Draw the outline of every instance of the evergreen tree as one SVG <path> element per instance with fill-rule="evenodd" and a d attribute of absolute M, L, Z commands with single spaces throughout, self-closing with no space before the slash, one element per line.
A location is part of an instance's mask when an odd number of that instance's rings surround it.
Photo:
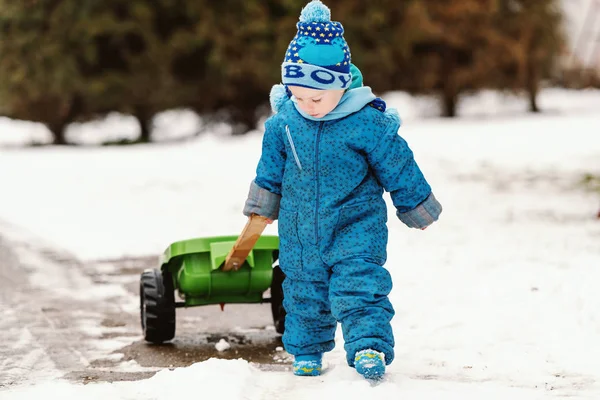
<path fill-rule="evenodd" d="M 382 0 L 375 3 L 354 1 L 330 0 L 335 16 L 344 22 L 347 38 L 353 52 L 353 60 L 364 72 L 365 82 L 377 90 L 407 90 L 413 93 L 440 93 L 444 116 L 455 116 L 460 94 L 485 88 L 524 89 L 529 93 L 531 110 L 537 110 L 536 97 L 540 80 L 550 76 L 555 66 L 555 61 L 563 42 L 560 27 L 560 14 L 556 0 L 411 0 L 400 2 Z"/>
<path fill-rule="evenodd" d="M 177 10 L 190 1 L 159 1 L 152 3 L 142 0 L 124 2 L 119 0 L 92 0 L 84 2 L 69 0 L 34 0 L 19 2 L 0 1 L 0 55 L 0 112 L 10 117 L 42 122 L 51 130 L 56 144 L 66 144 L 64 132 L 70 122 L 102 115 L 108 112 L 117 111 L 134 115 L 140 122 L 141 141 L 150 141 L 150 123 L 155 113 L 182 104 L 181 92 L 186 92 L 181 85 L 176 85 L 171 69 L 175 54 L 188 48 L 177 35 L 178 30 L 189 31 L 193 37 L 195 22 Z"/>
<path fill-rule="evenodd" d="M 363 73 L 366 85 L 370 86 L 377 92 L 381 92 L 396 88 L 403 88 L 411 80 L 407 73 L 407 68 L 410 62 L 410 51 L 412 43 L 418 38 L 421 33 L 418 22 L 414 20 L 411 13 L 412 1 L 382 0 L 375 2 L 336 0 L 331 0 L 326 3 L 331 6 L 333 18 L 341 22 L 344 26 L 346 39 L 352 52 L 352 61 Z"/>
<path fill-rule="evenodd" d="M 495 0 L 453 0 L 421 1 L 413 0 L 411 11 L 415 21 L 419 21 L 419 36 L 412 43 L 411 62 L 407 71 L 412 79 L 407 88 L 412 92 L 426 92 L 435 91 L 440 93 L 444 116 L 452 117 L 456 115 L 458 102 L 460 94 L 486 87 L 490 78 L 498 63 L 508 52 L 508 40 L 497 31 L 494 25 L 494 16 L 497 11 L 497 4 Z"/>
<path fill-rule="evenodd" d="M 280 67 L 285 49 L 295 33 L 299 12 L 308 0 L 157 0 L 150 2 L 146 0 L 25 0 L 18 2 L 0 0 L 0 113 L 12 117 L 45 123 L 53 133 L 55 143 L 65 143 L 64 130 L 69 123 L 116 111 L 134 115 L 140 121 L 141 141 L 150 141 L 151 121 L 156 113 L 173 107 L 190 107 L 206 118 L 223 118 L 235 125 L 234 133 L 242 133 L 254 127 L 260 111 L 264 115 L 271 86 L 280 81 Z M 536 97 L 540 81 L 550 76 L 562 39 L 556 0 L 418 0 L 365 2 L 357 0 L 327 0 L 333 19 L 343 23 L 354 62 L 363 72 L 366 84 L 376 91 L 405 90 L 414 93 L 440 93 L 446 116 L 455 116 L 459 96 L 467 91 L 484 88 L 527 89 L 532 110 L 537 110 Z"/>
<path fill-rule="evenodd" d="M 92 40 L 92 45 L 77 57 L 79 70 L 86 82 L 85 100 L 88 112 L 101 113 L 116 111 L 135 116 L 140 124 L 140 142 L 150 142 L 152 117 L 157 113 L 180 104 L 180 93 L 171 72 L 172 61 L 181 46 L 178 42 L 177 31 L 193 30 L 193 22 L 185 15 L 179 12 L 178 6 L 184 5 L 185 1 L 158 1 L 153 3 L 142 0 L 132 0 L 125 2 L 118 0 L 98 0 L 92 2 L 90 16 L 85 22 Z"/>
<path fill-rule="evenodd" d="M 287 11 L 280 1 L 263 1 L 229 0 L 230 1 L 190 3 L 188 10 L 197 20 L 193 44 L 186 52 L 198 67 L 195 71 L 182 74 L 182 69 L 176 69 L 176 78 L 181 81 L 182 77 L 187 77 L 188 85 L 196 90 L 195 96 L 190 98 L 190 104 L 201 115 L 211 114 L 225 118 L 234 124 L 234 133 L 242 133 L 254 127 L 258 116 L 255 111 L 261 104 L 268 104 L 268 97 L 271 86 L 280 80 L 280 65 L 283 59 L 284 51 L 294 34 L 295 22 L 291 22 L 285 29 L 280 30 Z M 176 61 L 176 65 L 183 66 L 181 55 Z"/>
<path fill-rule="evenodd" d="M 86 47 L 86 38 L 79 33 L 80 26 L 72 22 L 82 19 L 87 11 L 85 7 L 78 7 L 75 2 L 56 0 L 33 0 L 18 2 L 0 0 L 0 114 L 15 118 L 45 123 L 52 133 L 55 144 L 66 144 L 65 129 L 69 122 L 73 121 L 81 111 L 82 103 L 81 91 L 84 83 L 81 79 L 73 54 Z"/>
<path fill-rule="evenodd" d="M 537 95 L 539 91 L 541 81 L 556 75 L 557 60 L 561 50 L 565 43 L 562 14 L 557 0 L 500 0 L 500 10 L 497 22 L 497 29 L 511 41 L 511 57 L 506 60 L 502 68 L 498 69 L 498 87 L 502 89 L 511 89 L 516 90 L 525 89 L 528 94 L 530 111 L 538 113 Z"/>

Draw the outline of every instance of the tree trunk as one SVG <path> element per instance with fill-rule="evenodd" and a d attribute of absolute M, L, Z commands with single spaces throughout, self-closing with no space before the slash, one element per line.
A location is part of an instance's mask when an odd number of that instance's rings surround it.
<path fill-rule="evenodd" d="M 46 124 L 48 128 L 51 132 L 53 137 L 52 145 L 67 145 L 69 144 L 66 139 L 66 129 L 71 122 L 82 112 L 82 99 L 78 94 L 74 94 L 70 100 L 61 111 L 57 116 L 58 120 Z"/>
<path fill-rule="evenodd" d="M 526 84 L 528 93 L 529 103 L 529 111 L 536 113 L 540 112 L 537 102 L 537 97 L 539 90 L 539 76 L 538 71 L 536 67 L 535 62 L 530 56 L 527 61 L 527 73 L 526 77 L 527 81 Z"/>
<path fill-rule="evenodd" d="M 442 81 L 441 83 L 443 108 L 442 112 L 444 117 L 455 117 L 457 108 L 458 96 L 457 84 L 455 83 L 456 57 L 456 52 L 446 44 L 442 52 L 443 58 L 441 76 Z"/>
<path fill-rule="evenodd" d="M 140 136 L 138 141 L 144 143 L 151 143 L 151 118 L 150 114 L 145 107 L 135 107 L 135 116 L 137 119 L 140 126 Z"/>
<path fill-rule="evenodd" d="M 443 98 L 443 117 L 456 117 L 457 101 L 457 95 L 451 90 L 449 90 L 445 87 L 442 94 Z"/>
<path fill-rule="evenodd" d="M 253 110 L 242 109 L 234 113 L 232 124 L 232 135 L 236 136 L 246 134 L 250 130 L 254 129 L 256 124 L 255 111 Z"/>
<path fill-rule="evenodd" d="M 529 97 L 529 111 L 535 113 L 541 112 L 540 111 L 540 110 L 537 103 L 537 91 L 533 90 L 530 88 L 528 93 Z"/>
<path fill-rule="evenodd" d="M 60 121 L 62 122 L 58 122 L 47 124 L 47 126 L 51 133 L 53 138 L 52 145 L 67 145 L 69 144 L 66 139 L 66 134 L 65 136 L 66 131 L 67 123 Z"/>
<path fill-rule="evenodd" d="M 140 126 L 140 136 L 139 141 L 144 143 L 148 143 L 151 142 L 151 134 L 150 125 L 151 125 L 148 119 L 139 119 L 138 117 L 138 119 Z"/>

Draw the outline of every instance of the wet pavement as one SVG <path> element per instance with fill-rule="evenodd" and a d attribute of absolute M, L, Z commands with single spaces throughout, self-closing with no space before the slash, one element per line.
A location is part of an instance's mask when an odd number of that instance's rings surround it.
<path fill-rule="evenodd" d="M 281 336 L 274 331 L 270 304 L 226 304 L 223 312 L 218 305 L 178 308 L 176 312 L 176 335 L 171 342 L 159 345 L 147 343 L 143 340 L 139 312 L 139 276 L 144 269 L 157 267 L 157 256 L 98 261 L 82 263 L 73 257 L 41 242 L 12 236 L 8 238 L 0 233 L 0 389 L 15 385 L 28 384 L 41 379 L 65 378 L 75 382 L 120 381 L 148 378 L 161 368 L 183 367 L 211 358 L 244 359 L 265 370 L 281 370 L 289 368 L 290 356 L 282 349 Z M 218 351 L 223 340 L 227 343 L 229 349 Z"/>

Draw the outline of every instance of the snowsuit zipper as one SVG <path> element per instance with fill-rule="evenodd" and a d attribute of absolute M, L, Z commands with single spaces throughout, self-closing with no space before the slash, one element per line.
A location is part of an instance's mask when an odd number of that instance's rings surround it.
<path fill-rule="evenodd" d="M 288 125 L 286 125 L 286 132 L 289 143 L 296 163 L 300 170 L 302 170 L 302 166 L 296 151 L 295 147 L 290 131 Z"/>
<path fill-rule="evenodd" d="M 324 123 L 325 122 L 321 121 L 319 127 L 316 138 L 315 157 L 315 167 L 316 189 L 316 198 L 315 221 L 315 243 L 318 243 L 319 237 L 319 227 L 318 229 L 319 221 L 319 205 L 320 191 L 319 168 L 319 151 L 320 139 Z"/>

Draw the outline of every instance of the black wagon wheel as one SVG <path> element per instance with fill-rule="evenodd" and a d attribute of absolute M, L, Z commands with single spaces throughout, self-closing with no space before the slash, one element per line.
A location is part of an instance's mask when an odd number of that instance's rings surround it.
<path fill-rule="evenodd" d="M 154 343 L 161 343 L 171 340 L 175 335 L 175 306 L 173 282 L 168 272 L 162 273 L 159 269 L 145 270 L 141 275 L 140 280 L 140 306 L 141 324 L 145 340 Z"/>
<path fill-rule="evenodd" d="M 283 300 L 284 296 L 282 286 L 285 276 L 279 265 L 273 267 L 273 276 L 270 289 L 271 295 L 271 307 L 275 329 L 278 334 L 283 334 L 285 330 L 285 322 L 286 312 L 283 306 Z"/>

